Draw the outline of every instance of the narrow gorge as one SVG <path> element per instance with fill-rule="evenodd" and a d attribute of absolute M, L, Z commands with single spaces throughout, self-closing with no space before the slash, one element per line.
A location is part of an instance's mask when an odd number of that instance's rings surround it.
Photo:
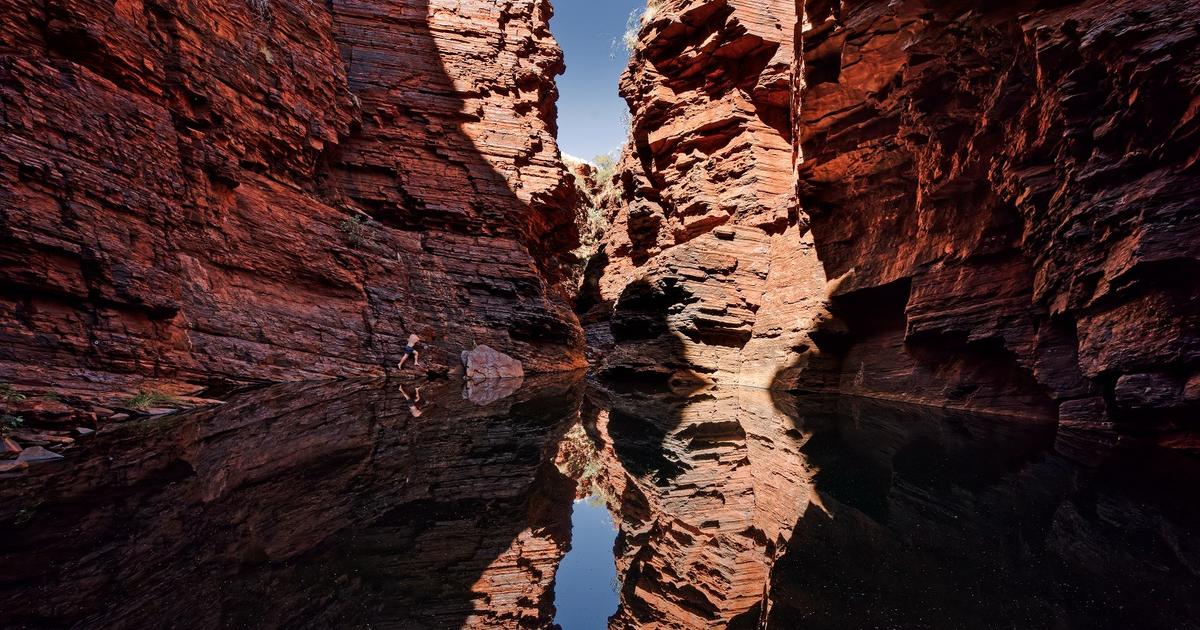
<path fill-rule="evenodd" d="M 1193 449 L 1200 390 L 1200 240 L 1200 116 L 1200 8 L 1194 2 L 1134 3 L 1008 3 L 998 8 L 969 2 L 728 2 L 664 2 L 645 25 L 621 90 L 633 110 L 632 136 L 622 156 L 612 224 L 585 296 L 590 336 L 607 349 L 599 369 L 782 388 L 839 392 L 1138 434 L 1171 446 Z"/>
<path fill-rule="evenodd" d="M 450 370 L 461 351 L 483 343 L 517 357 L 533 372 L 583 368 L 584 336 L 570 305 L 576 303 L 601 374 L 697 379 L 772 388 L 832 391 L 1125 431 L 1188 449 L 1199 398 L 1197 104 L 1199 11 L 1194 3 L 1016 5 L 705 0 L 658 2 L 642 18 L 620 91 L 632 109 L 630 136 L 602 205 L 610 224 L 579 285 L 577 225 L 584 199 L 555 144 L 555 75 L 563 70 L 562 55 L 549 31 L 549 2 L 337 2 L 320 11 L 302 1 L 223 5 L 13 1 L 4 13 L 2 179 L 4 370 L 7 382 L 103 391 L 157 381 L 191 383 L 383 375 L 410 333 L 426 337 L 430 362 Z"/>
<path fill-rule="evenodd" d="M 637 11 L 592 0 L 0 0 L 0 626 L 18 628 L 784 629 L 1200 630 L 1200 510 L 1193 498 L 1200 451 L 1200 4 L 1194 1 L 628 0 Z M 629 115 L 597 161 L 577 159 L 563 130 L 566 77 L 599 73 L 571 53 L 567 27 L 613 49 L 613 86 Z"/>

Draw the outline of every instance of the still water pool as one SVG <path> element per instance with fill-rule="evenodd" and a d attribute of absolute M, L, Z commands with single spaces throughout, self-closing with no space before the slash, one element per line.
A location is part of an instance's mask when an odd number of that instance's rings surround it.
<path fill-rule="evenodd" d="M 575 502 L 572 514 L 571 548 L 557 567 L 554 595 L 555 614 L 554 622 L 563 629 L 592 630 L 607 628 L 607 618 L 617 611 L 619 603 L 619 589 L 613 551 L 617 530 L 602 496 L 595 494 Z"/>
<path fill-rule="evenodd" d="M 1200 465 L 1192 458 L 1162 451 L 1146 451 L 1037 425 L 855 399 L 724 387 L 691 391 L 619 388 L 568 377 L 499 384 L 428 383 L 415 404 L 391 381 L 353 381 L 278 385 L 235 394 L 223 405 L 103 430 L 64 460 L 0 479 L 0 628 L 592 628 L 1179 629 L 1200 628 Z"/>

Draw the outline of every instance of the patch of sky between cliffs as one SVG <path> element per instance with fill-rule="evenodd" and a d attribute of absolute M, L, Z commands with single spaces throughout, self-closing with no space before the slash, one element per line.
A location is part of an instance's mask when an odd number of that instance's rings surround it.
<path fill-rule="evenodd" d="M 551 29 L 563 50 L 567 69 L 565 75 L 558 78 L 559 98 L 558 104 L 559 146 L 564 153 L 582 161 L 590 161 L 600 155 L 615 156 L 624 142 L 627 133 L 628 107 L 618 93 L 619 78 L 628 63 L 629 54 L 625 42 L 625 33 L 647 7 L 646 0 L 553 0 L 555 16 L 551 22 Z"/>
<path fill-rule="evenodd" d="M 573 507 L 571 548 L 561 562 L 556 574 L 554 596 L 556 612 L 554 622 L 564 630 L 605 630 L 608 626 L 608 618 L 617 611 L 619 587 L 614 556 L 614 546 L 617 530 L 602 498 L 594 496 L 576 502 Z"/>

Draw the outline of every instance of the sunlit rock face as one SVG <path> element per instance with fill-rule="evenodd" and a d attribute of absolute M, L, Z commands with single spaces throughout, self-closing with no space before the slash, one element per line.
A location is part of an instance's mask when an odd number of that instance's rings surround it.
<path fill-rule="evenodd" d="M 1195 447 L 1173 432 L 1197 411 L 1187 384 L 1196 382 L 1200 343 L 1200 239 L 1197 96 L 1200 92 L 1200 4 L 1183 0 L 1161 2 L 943 3 L 901 1 L 806 2 L 796 67 L 802 67 L 796 124 L 801 205 L 811 217 L 813 237 L 828 276 L 842 279 L 835 292 L 835 310 L 849 322 L 840 389 L 865 394 L 1082 423 L 1120 422 L 1129 431 L 1155 428 L 1165 443 Z"/>
<path fill-rule="evenodd" d="M 798 211 L 794 185 L 791 107 L 796 7 L 792 1 L 674 0 L 656 3 L 645 19 L 620 91 L 632 111 L 631 134 L 619 167 L 620 198 L 610 209 L 611 227 L 599 260 L 592 265 L 591 307 L 603 313 L 595 327 L 606 327 L 611 317 L 613 350 L 600 363 L 602 370 L 670 374 L 686 373 L 706 380 L 767 386 L 814 346 L 807 335 L 823 317 L 824 275 Z"/>
<path fill-rule="evenodd" d="M 550 4 L 543 0 L 501 3 L 448 0 L 333 1 L 279 0 L 180 3 L 34 2 L 11 0 L 0 18 L 0 366 L 6 381 L 104 381 L 137 376 L 198 380 L 215 376 L 285 380 L 309 377 L 381 374 L 413 331 L 425 337 L 428 363 L 454 365 L 460 350 L 484 343 L 520 358 L 532 372 L 581 366 L 582 337 L 560 285 L 564 256 L 577 245 L 570 208 L 574 192 L 555 145 L 555 76 L 562 68 L 561 53 L 548 31 Z"/>
<path fill-rule="evenodd" d="M 428 385 L 419 393 L 380 381 L 285 385 L 243 395 L 218 408 L 149 421 L 102 433 L 90 447 L 53 467 L 0 481 L 0 565 L 0 602 L 6 626 L 161 627 L 299 627 L 494 628 L 545 627 L 553 617 L 552 586 L 557 565 L 567 548 L 574 483 L 553 466 L 553 454 L 562 432 L 576 422 L 582 388 L 578 380 L 535 381 L 497 401 L 477 404 L 455 385 Z"/>
<path fill-rule="evenodd" d="M 604 350 L 595 361 L 606 374 L 636 373 L 847 392 L 877 397 L 1143 434 L 1165 444 L 1194 449 L 1200 350 L 1200 216 L 1193 210 L 1200 195 L 1200 123 L 1195 104 L 1200 85 L 1200 5 L 1182 0 L 1146 5 L 1137 2 L 979 3 L 678 0 L 659 3 L 644 22 L 621 91 L 631 105 L 633 130 L 620 169 L 621 198 L 611 209 L 613 228 L 587 282 L 589 335 Z"/>
<path fill-rule="evenodd" d="M 801 451 L 806 437 L 796 430 L 791 417 L 773 404 L 770 394 L 762 389 L 716 388 L 699 393 L 670 395 L 607 391 L 590 395 L 593 412 L 584 412 L 601 447 L 602 474 L 598 482 L 619 510 L 613 517 L 620 529 L 616 547 L 618 575 L 621 584 L 620 607 L 609 623 L 614 628 L 703 628 L 756 627 L 764 613 L 763 598 L 776 559 L 785 549 L 797 518 L 809 506 L 812 474 Z"/>

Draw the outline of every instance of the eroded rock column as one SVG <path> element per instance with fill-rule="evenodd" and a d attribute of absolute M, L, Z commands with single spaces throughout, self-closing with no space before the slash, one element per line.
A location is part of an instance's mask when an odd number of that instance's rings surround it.
<path fill-rule="evenodd" d="M 619 168 L 620 200 L 612 210 L 612 227 L 597 266 L 596 308 L 610 310 L 615 345 L 600 365 L 603 371 L 653 373 L 764 386 L 780 380 L 779 372 L 795 364 L 812 345 L 807 334 L 821 318 L 825 277 L 805 232 L 794 189 L 791 109 L 796 9 L 792 2 L 692 1 L 658 2 L 646 17 L 620 90 L 633 111 L 631 135 Z"/>

